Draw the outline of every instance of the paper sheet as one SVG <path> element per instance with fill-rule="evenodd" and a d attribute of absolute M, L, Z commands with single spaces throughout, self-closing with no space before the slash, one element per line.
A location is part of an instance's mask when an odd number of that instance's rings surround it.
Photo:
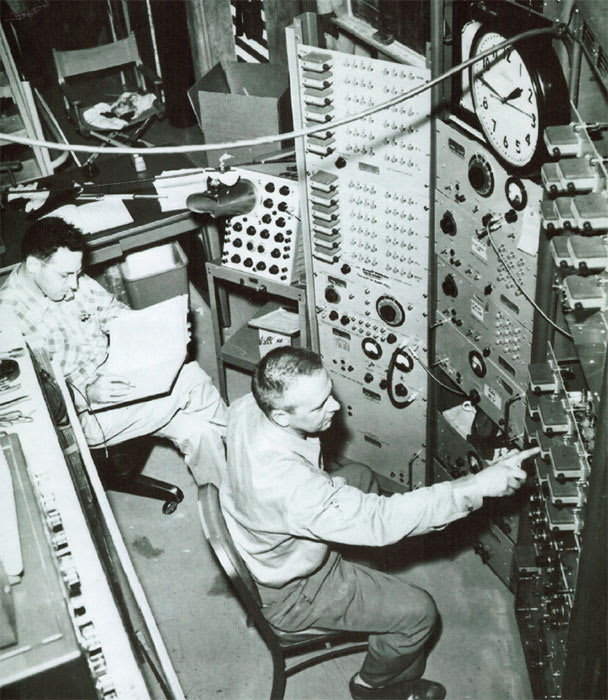
<path fill-rule="evenodd" d="M 58 217 L 77 227 L 85 234 L 91 234 L 132 223 L 133 219 L 125 205 L 121 199 L 109 198 L 78 206 L 71 204 L 60 207 L 44 216 Z"/>
<path fill-rule="evenodd" d="M 133 389 L 120 403 L 125 403 L 169 392 L 178 373 L 185 360 L 189 338 L 187 325 L 188 295 L 181 295 L 143 309 L 122 314 L 110 324 L 110 345 L 109 356 L 99 372 L 118 375 L 129 379 L 134 385 Z M 97 404 L 91 407 L 95 410 L 118 405 L 119 404 Z"/>
<path fill-rule="evenodd" d="M 159 201 L 162 212 L 188 208 L 186 207 L 186 198 L 191 194 L 204 192 L 207 188 L 207 182 L 208 174 L 198 169 L 185 169 L 181 170 L 167 171 L 162 172 L 159 178 L 155 179 L 154 186 L 158 195 L 162 195 Z"/>

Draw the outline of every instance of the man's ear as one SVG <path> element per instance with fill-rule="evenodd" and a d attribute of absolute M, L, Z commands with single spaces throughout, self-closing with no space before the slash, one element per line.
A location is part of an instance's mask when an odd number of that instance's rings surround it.
<path fill-rule="evenodd" d="M 42 266 L 42 260 L 30 254 L 25 261 L 25 265 L 26 271 L 30 274 L 34 275 L 38 273 Z"/>
<path fill-rule="evenodd" d="M 273 409 L 270 414 L 270 417 L 273 422 L 281 427 L 285 428 L 289 426 L 289 416 L 288 412 L 283 409 Z"/>

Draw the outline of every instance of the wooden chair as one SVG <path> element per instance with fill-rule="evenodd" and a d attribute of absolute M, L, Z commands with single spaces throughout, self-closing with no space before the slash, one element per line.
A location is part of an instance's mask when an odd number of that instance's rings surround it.
<path fill-rule="evenodd" d="M 101 139 L 107 141 L 99 132 L 104 130 L 86 121 L 83 113 L 90 107 L 101 102 L 113 103 L 123 92 L 135 92 L 139 94 L 153 94 L 155 98 L 153 105 L 146 111 L 129 121 L 129 126 L 119 132 L 126 134 L 129 141 L 128 133 L 134 130 L 138 137 L 154 117 L 163 118 L 165 107 L 161 79 L 142 63 L 134 34 L 130 33 L 126 38 L 110 43 L 86 49 L 65 51 L 53 50 L 53 56 L 66 109 L 80 133 L 86 136 L 96 136 Z M 107 129 L 118 135 L 117 130 Z"/>
<path fill-rule="evenodd" d="M 297 632 L 285 632 L 278 629 L 267 621 L 262 612 L 262 601 L 256 585 L 235 546 L 225 523 L 220 507 L 219 492 L 214 484 L 206 484 L 199 487 L 198 498 L 199 513 L 204 533 L 221 567 L 232 583 L 247 613 L 249 626 L 252 621 L 264 640 L 271 654 L 273 663 L 273 682 L 270 696 L 271 700 L 282 700 L 285 692 L 286 679 L 302 670 L 327 660 L 359 652 L 367 651 L 367 644 L 359 641 L 367 635 L 314 629 Z M 288 657 L 312 651 L 320 646 L 326 649 L 298 663 L 287 667 Z"/>

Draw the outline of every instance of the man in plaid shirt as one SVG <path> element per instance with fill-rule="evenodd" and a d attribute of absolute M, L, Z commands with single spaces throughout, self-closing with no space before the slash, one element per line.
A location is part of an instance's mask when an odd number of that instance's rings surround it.
<path fill-rule="evenodd" d="M 197 483 L 214 482 L 218 484 L 225 465 L 223 441 L 226 423 L 226 407 L 212 381 L 195 361 L 182 366 L 170 394 L 91 413 L 90 405 L 100 403 L 120 404 L 132 386 L 129 378 L 103 373 L 103 366 L 108 354 L 108 324 L 119 315 L 131 311 L 92 279 L 82 273 L 84 238 L 77 228 L 56 217 L 47 217 L 38 221 L 26 232 L 23 243 L 23 262 L 14 269 L 0 291 L 0 315 L 2 322 L 16 325 L 32 347 L 44 348 L 60 365 L 72 393 L 87 442 L 94 448 L 120 443 L 135 437 L 151 434 L 170 439 L 182 453 Z"/>

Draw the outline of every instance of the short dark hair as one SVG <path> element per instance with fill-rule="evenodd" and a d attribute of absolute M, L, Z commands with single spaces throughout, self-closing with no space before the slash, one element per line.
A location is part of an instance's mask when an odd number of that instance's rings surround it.
<path fill-rule="evenodd" d="M 26 230 L 22 243 L 22 253 L 25 260 L 29 255 L 45 261 L 49 260 L 56 251 L 61 248 L 66 248 L 72 251 L 85 252 L 85 239 L 80 229 L 58 217 L 49 216 L 39 219 Z"/>
<path fill-rule="evenodd" d="M 276 408 L 284 408 L 289 411 L 289 407 L 281 406 L 280 401 L 284 394 L 298 376 L 309 376 L 324 369 L 320 356 L 311 350 L 282 346 L 274 349 L 267 353 L 258 364 L 252 377 L 252 392 L 260 409 L 267 415 Z"/>

